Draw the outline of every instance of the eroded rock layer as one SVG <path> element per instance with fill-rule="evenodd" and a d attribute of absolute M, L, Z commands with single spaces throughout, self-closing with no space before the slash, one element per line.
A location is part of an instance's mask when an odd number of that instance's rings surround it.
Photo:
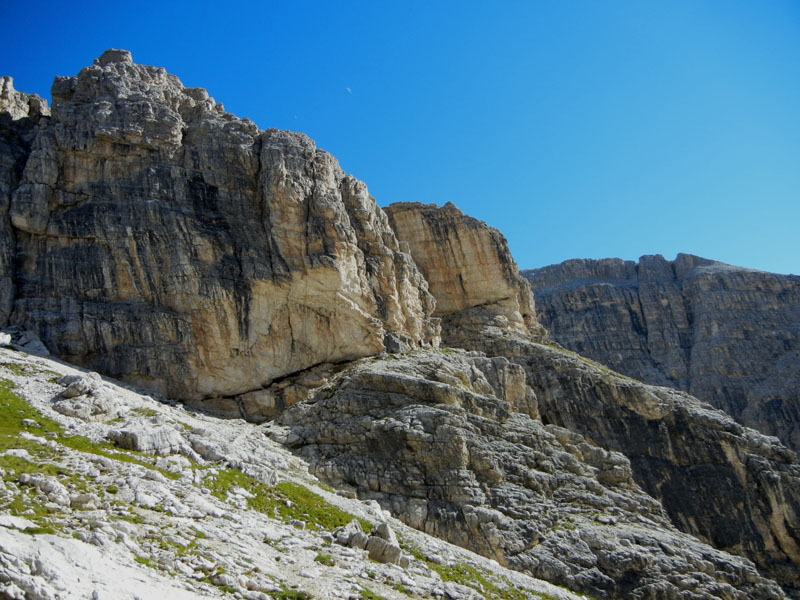
<path fill-rule="evenodd" d="M 8 215 L 12 194 L 19 184 L 26 161 L 30 152 L 39 119 L 49 114 L 46 102 L 37 96 L 20 93 L 14 89 L 12 77 L 1 77 L 0 82 L 0 324 L 5 325 L 8 321 L 13 305 L 14 289 L 13 274 L 14 270 L 15 238 Z"/>
<path fill-rule="evenodd" d="M 685 393 L 663 387 L 649 386 L 622 376 L 570 352 L 521 339 L 505 338 L 483 339 L 479 345 L 491 355 L 502 355 L 525 369 L 527 383 L 537 397 L 536 408 L 542 422 L 566 428 L 607 449 L 621 452 L 630 460 L 634 481 L 653 497 L 660 500 L 675 526 L 721 549 L 748 557 L 793 593 L 800 596 L 800 468 L 796 454 L 773 438 L 737 424 L 731 417 Z"/>
<path fill-rule="evenodd" d="M 0 321 L 11 323 L 0 344 L 45 351 L 33 329 L 58 356 L 224 414 L 256 421 L 279 417 L 257 430 L 293 448 L 322 477 L 394 512 L 408 523 L 514 567 L 601 598 L 783 598 L 775 580 L 800 598 L 800 468 L 792 451 L 681 392 L 638 384 L 570 352 L 542 345 L 547 333 L 537 321 L 529 285 L 520 277 L 502 234 L 448 206 L 397 204 L 384 213 L 360 184 L 303 135 L 259 128 L 228 114 L 203 89 L 185 87 L 162 69 L 135 65 L 126 51 L 110 50 L 77 76 L 55 81 L 51 116 L 41 100 L 17 93 L 5 79 L 0 97 Z M 191 426 L 166 427 L 159 419 L 103 434 L 120 447 L 145 452 L 182 453 L 189 462 L 259 462 L 260 453 L 238 445 L 237 422 L 228 422 L 235 456 L 198 438 Z M 100 393 L 101 377 L 62 378 L 57 397 L 42 400 L 47 409 L 84 422 L 114 421 L 115 400 Z M 444 591 L 414 591 L 414 595 L 476 597 L 451 587 Z M 665 356 L 683 348 L 680 326 L 677 343 L 664 342 Z M 444 341 L 463 350 L 424 348 L 437 345 L 440 322 Z"/>
<path fill-rule="evenodd" d="M 448 350 L 423 352 L 359 362 L 342 373 L 335 385 L 320 390 L 311 401 L 294 405 L 277 420 L 281 426 L 272 434 L 303 457 L 317 475 L 337 485 L 352 486 L 362 498 L 375 499 L 408 524 L 511 566 L 573 589 L 604 598 L 780 598 L 782 592 L 761 577 L 749 561 L 715 549 L 675 529 L 660 505 L 633 482 L 631 464 L 621 453 L 605 450 L 578 434 L 554 425 L 545 425 L 518 411 L 533 400 L 516 392 L 526 376 L 521 368 L 505 359 Z"/>
<path fill-rule="evenodd" d="M 800 451 L 800 277 L 755 271 L 682 254 L 672 263 L 659 256 L 643 256 L 638 263 L 616 259 L 572 261 L 522 273 L 534 287 L 539 319 L 549 330 L 553 339 L 568 348 L 642 381 L 681 389 L 726 411 L 740 422 L 780 438 L 796 451 Z"/>
<path fill-rule="evenodd" d="M 384 216 L 361 182 L 343 173 L 335 160 L 302 134 L 258 129 L 252 122 L 231 116 L 201 88 L 187 88 L 163 69 L 134 64 L 127 51 L 110 50 L 76 76 L 54 80 L 52 116 L 40 118 L 29 146 L 14 139 L 8 165 L 2 164 L 3 210 L 8 209 L 11 226 L 0 240 L 0 277 L 7 277 L 14 259 L 13 286 L 4 282 L 0 317 L 5 317 L 13 294 L 10 323 L 37 331 L 52 352 L 70 361 L 184 399 L 237 395 L 257 389 L 278 377 L 325 362 L 345 361 L 381 352 L 388 345 L 399 350 L 437 342 L 436 324 L 428 318 L 434 307 L 423 276 L 400 247 Z M 21 116 L 18 101 L 4 122 Z"/>

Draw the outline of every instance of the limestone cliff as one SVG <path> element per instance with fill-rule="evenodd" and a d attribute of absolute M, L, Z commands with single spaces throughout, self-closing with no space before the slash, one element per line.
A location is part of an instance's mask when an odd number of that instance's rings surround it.
<path fill-rule="evenodd" d="M 11 77 L 1 77 L 0 82 L 0 324 L 5 325 L 11 313 L 13 303 L 14 287 L 13 281 L 15 237 L 8 216 L 12 192 L 18 186 L 27 157 L 30 152 L 37 125 L 40 118 L 50 114 L 46 102 L 37 96 L 28 95 L 15 91 Z"/>
<path fill-rule="evenodd" d="M 321 363 L 348 360 L 384 351 L 386 345 L 401 349 L 437 342 L 436 323 L 428 318 L 434 307 L 424 278 L 399 244 L 365 185 L 342 172 L 335 160 L 302 134 L 260 129 L 227 113 L 201 88 L 186 88 L 164 69 L 134 64 L 128 51 L 109 50 L 75 77 L 57 78 L 52 87 L 52 116 L 40 118 L 31 141 L 14 142 L 2 166 L 3 199 L 0 207 L 11 216 L 0 239 L 3 323 L 13 294 L 10 323 L 36 331 L 52 352 L 65 359 L 183 399 L 236 395 L 257 389 L 276 378 Z M 13 102 L 2 123 L 4 140 L 12 137 L 26 102 Z"/>
<path fill-rule="evenodd" d="M 458 336 L 467 330 L 477 333 L 484 328 L 508 330 L 527 335 L 542 337 L 546 335 L 536 319 L 533 299 L 528 283 L 521 277 L 502 234 L 481 221 L 465 215 L 450 202 L 441 207 L 416 203 L 396 203 L 386 208 L 392 228 L 400 240 L 408 244 L 412 256 L 423 272 L 436 301 L 435 315 L 443 319 L 444 343 L 458 346 Z"/>
<path fill-rule="evenodd" d="M 681 389 L 726 411 L 740 422 L 780 438 L 796 451 L 800 451 L 800 277 L 755 271 L 682 254 L 670 263 L 659 256 L 643 256 L 638 263 L 616 259 L 598 260 L 575 260 L 523 273 L 535 289 L 538 317 L 557 341 L 568 348 L 642 381 Z"/>
<path fill-rule="evenodd" d="M 788 589 L 800 596 L 800 466 L 796 455 L 776 440 L 740 425 L 723 413 L 687 394 L 662 387 L 647 386 L 569 352 L 520 339 L 498 338 L 481 342 L 490 355 L 502 355 L 525 369 L 528 384 L 536 396 L 537 410 L 542 422 L 567 428 L 608 449 L 623 453 L 630 460 L 634 480 L 663 505 L 676 527 L 731 553 L 747 556 Z"/>

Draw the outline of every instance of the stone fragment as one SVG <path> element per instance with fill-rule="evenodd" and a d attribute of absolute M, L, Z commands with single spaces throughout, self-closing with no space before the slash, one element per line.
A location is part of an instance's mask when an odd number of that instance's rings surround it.
<path fill-rule="evenodd" d="M 393 545 L 399 545 L 395 534 L 391 527 L 385 522 L 377 525 L 374 530 L 373 535 L 377 536 Z"/>
<path fill-rule="evenodd" d="M 29 485 L 35 488 L 47 497 L 49 501 L 59 506 L 70 507 L 70 496 L 67 489 L 55 477 L 39 474 L 33 474 L 23 473 L 19 478 L 20 483 L 24 485 Z"/>
<path fill-rule="evenodd" d="M 177 453 L 185 453 L 190 450 L 182 435 L 172 427 L 164 426 L 151 427 L 138 425 L 132 425 L 122 429 L 110 430 L 108 436 L 115 444 L 124 449 L 153 454 L 166 455 Z"/>
<path fill-rule="evenodd" d="M 397 563 L 401 555 L 401 550 L 399 546 L 391 543 L 381 537 L 372 534 L 367 541 L 365 548 L 369 554 L 369 558 L 376 561 L 384 563 Z"/>

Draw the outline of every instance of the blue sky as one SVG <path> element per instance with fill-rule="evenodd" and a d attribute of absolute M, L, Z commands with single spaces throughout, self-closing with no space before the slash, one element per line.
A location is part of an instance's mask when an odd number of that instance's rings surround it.
<path fill-rule="evenodd" d="M 33 11 L 18 2 L 0 2 L 0 73 L 14 76 L 16 89 L 47 96 L 54 75 L 74 75 L 108 47 L 131 49 L 135 62 L 163 66 L 189 86 L 204 86 L 228 110 L 261 126 L 302 131 L 339 159 L 344 170 L 365 181 L 379 204 L 410 201 L 443 204 L 448 201 L 503 231 L 521 268 L 533 268 L 572 258 L 637 257 L 643 254 L 688 252 L 734 264 L 777 272 L 800 273 L 800 2 L 739 0 L 456 2 L 194 2 L 39 2 Z"/>

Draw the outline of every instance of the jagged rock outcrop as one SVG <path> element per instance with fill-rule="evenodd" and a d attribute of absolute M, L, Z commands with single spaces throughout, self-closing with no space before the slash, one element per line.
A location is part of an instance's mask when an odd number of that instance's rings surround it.
<path fill-rule="evenodd" d="M 538 316 L 556 341 L 570 349 L 642 381 L 683 390 L 722 409 L 742 423 L 779 438 L 796 451 L 800 451 L 800 277 L 774 274 L 732 266 L 680 253 L 675 261 L 667 261 L 660 256 L 643 256 L 638 263 L 616 259 L 571 261 L 522 273 L 534 287 Z"/>
<path fill-rule="evenodd" d="M 333 159 L 300 134 L 267 130 L 228 114 L 203 89 L 187 88 L 162 69 L 136 65 L 126 51 L 110 50 L 75 77 L 55 80 L 52 111 L 3 82 L 0 250 L 0 326 L 10 325 L 0 344 L 25 349 L 40 337 L 57 356 L 199 406 L 256 421 L 280 415 L 277 422 L 260 426 L 164 413 L 130 397 L 98 375 L 41 376 L 27 396 L 41 414 L 92 438 L 85 441 L 25 418 L 3 463 L 16 474 L 40 444 L 52 451 L 44 472 L 0 484 L 4 506 L 29 500 L 71 510 L 114 510 L 104 494 L 119 495 L 125 512 L 160 509 L 173 536 L 192 546 L 178 518 L 209 519 L 218 544 L 237 544 L 230 523 L 246 517 L 245 551 L 211 553 L 240 579 L 223 572 L 205 573 L 211 584 L 250 598 L 244 553 L 273 561 L 289 527 L 306 525 L 292 518 L 274 539 L 251 546 L 271 518 L 294 505 L 276 486 L 290 468 L 264 434 L 293 448 L 321 476 L 393 511 L 408 523 L 514 567 L 602 598 L 782 598 L 774 579 L 800 598 L 797 457 L 774 440 L 746 429 L 687 395 L 626 380 L 571 353 L 536 343 L 547 338 L 535 315 L 530 286 L 520 277 L 501 234 L 454 208 L 399 203 L 382 212 L 360 182 L 344 174 Z M 120 554 L 167 562 L 168 571 L 199 581 L 209 561 L 147 542 L 158 528 L 152 521 Z M 413 595 L 464 598 L 495 594 L 479 585 L 436 585 L 434 563 L 417 557 Z M 0 560 L 15 577 L 0 584 L 50 585 L 23 560 L 17 534 L 0 538 Z M 410 563 L 407 528 L 399 538 L 384 532 L 364 541 L 376 559 Z M 89 472 L 103 487 L 80 481 L 90 492 L 64 495 L 59 477 L 66 468 Z M 109 547 L 112 534 L 93 532 L 60 513 L 47 521 Z M 311 534 L 284 546 L 289 553 L 322 546 Z M 345 561 L 362 550 L 349 538 L 332 559 Z M 1 366 L 21 386 L 28 365 Z M 315 580 L 307 551 L 295 576 Z M 115 452 L 83 452 L 100 441 L 116 443 Z M 440 318 L 444 341 L 467 350 L 437 349 Z M 518 580 L 506 574 L 498 581 L 504 590 Z M 345 576 L 328 577 L 357 594 Z M 153 465 L 130 451 L 158 455 Z M 242 509 L 225 520 L 223 505 Z M 381 591 L 395 598 L 400 592 L 387 584 Z M 120 451 L 131 461 L 111 464 Z M 180 482 L 170 488 L 166 471 Z"/>
<path fill-rule="evenodd" d="M 494 355 L 500 355 L 525 368 L 527 383 L 535 394 L 537 410 L 542 422 L 564 427 L 605 448 L 623 453 L 630 460 L 634 481 L 662 503 L 675 526 L 721 549 L 746 556 L 795 595 L 800 597 L 800 465 L 795 454 L 776 439 L 742 426 L 725 414 L 683 392 L 642 384 L 567 351 L 521 339 L 503 338 L 481 340 L 480 347 Z"/>
<path fill-rule="evenodd" d="M 795 456 L 775 439 L 762 436 L 705 407 L 694 398 L 648 387 L 595 367 L 578 356 L 541 345 L 501 320 L 493 326 L 464 327 L 462 321 L 442 318 L 442 337 L 448 344 L 508 359 L 526 369 L 526 384 L 535 395 L 533 416 L 582 434 L 600 446 L 624 453 L 632 462 L 635 481 L 663 503 L 673 522 L 682 530 L 710 542 L 714 546 L 750 557 L 767 573 L 792 589 L 800 589 L 797 573 L 800 566 L 800 470 Z M 437 219 L 444 221 L 443 231 L 452 220 L 451 212 L 423 206 L 427 221 L 427 231 L 438 232 Z M 452 259 L 448 276 L 453 282 L 466 277 L 466 265 Z M 434 250 L 438 241 L 440 252 L 449 253 L 454 244 L 447 235 L 440 235 L 427 242 Z M 415 253 L 423 269 L 436 250 Z M 430 285 L 437 302 L 448 286 Z M 400 240 L 412 237 L 392 219 Z M 480 253 L 495 246 L 486 239 Z"/>
<path fill-rule="evenodd" d="M 507 386 L 496 387 L 483 373 L 496 371 L 501 361 L 509 381 L 525 377 L 519 368 L 507 361 L 454 351 L 420 351 L 411 354 L 361 362 L 348 368 L 334 387 L 320 391 L 311 401 L 295 404 L 279 418 L 272 437 L 287 444 L 310 464 L 312 472 L 334 484 L 354 487 L 361 498 L 375 499 L 412 526 L 473 550 L 507 565 L 596 597 L 653 599 L 670 597 L 719 598 L 778 598 L 781 591 L 760 577 L 750 562 L 715 549 L 674 529 L 660 505 L 633 483 L 630 463 L 622 454 L 601 449 L 580 435 L 512 411 Z"/>
<path fill-rule="evenodd" d="M 435 316 L 443 318 L 444 344 L 458 346 L 458 337 L 466 330 L 474 336 L 484 329 L 504 329 L 540 338 L 547 335 L 536 319 L 533 299 L 528 283 L 521 277 L 502 234 L 481 221 L 465 215 L 454 205 L 449 202 L 442 207 L 417 203 L 395 203 L 385 208 L 392 227 L 399 240 L 408 244 L 412 256 L 423 272 L 436 301 Z"/>
<path fill-rule="evenodd" d="M 13 165 L 3 165 L 3 189 L 13 189 L 9 211 L 12 233 L 0 238 L 1 302 L 13 294 L 12 324 L 36 331 L 52 352 L 69 361 L 183 399 L 238 395 L 260 388 L 276 378 L 325 362 L 335 362 L 437 342 L 436 321 L 428 318 L 434 307 L 424 279 L 409 255 L 402 252 L 386 218 L 360 182 L 342 172 L 335 160 L 304 135 L 274 130 L 260 131 L 253 123 L 226 113 L 202 88 L 186 88 L 164 69 L 134 64 L 128 51 L 109 50 L 75 77 L 56 78 L 52 90 L 52 116 L 40 118 L 30 150 L 18 143 L 8 154 Z M 13 101 L 10 115 L 19 114 L 21 102 Z M 8 206 L 8 192 L 4 192 L 2 210 Z"/>

